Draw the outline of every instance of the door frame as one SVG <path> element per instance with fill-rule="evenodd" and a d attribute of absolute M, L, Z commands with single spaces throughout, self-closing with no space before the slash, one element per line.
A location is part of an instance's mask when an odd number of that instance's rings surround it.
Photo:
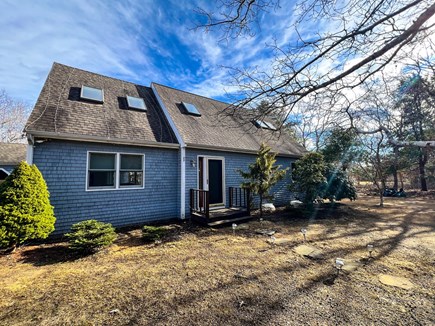
<path fill-rule="evenodd" d="M 212 159 L 213 160 L 222 160 L 222 195 L 223 201 L 222 203 L 210 204 L 210 209 L 218 209 L 226 207 L 226 186 L 225 179 L 226 181 L 225 170 L 225 157 L 221 156 L 201 155 L 197 155 L 197 188 L 200 189 L 200 182 L 199 178 L 201 166 L 200 168 L 200 158 L 202 158 L 202 162 L 203 164 L 202 168 L 203 172 L 203 178 L 202 182 L 204 190 L 209 190 L 208 179 L 209 173 L 209 169 L 208 160 Z"/>

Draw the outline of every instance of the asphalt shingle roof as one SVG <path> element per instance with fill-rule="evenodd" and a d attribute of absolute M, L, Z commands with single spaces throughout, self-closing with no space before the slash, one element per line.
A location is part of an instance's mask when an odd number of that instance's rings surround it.
<path fill-rule="evenodd" d="M 76 136 L 83 140 L 102 139 L 115 143 L 123 141 L 149 145 L 161 143 L 177 144 L 177 140 L 151 88 L 108 77 L 60 64 L 54 63 L 34 108 L 27 122 L 25 130 L 31 134 L 43 134 L 48 137 L 58 135 Z M 258 150 L 262 142 L 267 143 L 275 153 L 297 157 L 302 155 L 306 150 L 290 138 L 288 134 L 275 132 L 255 127 L 252 123 L 240 120 L 240 117 L 222 114 L 229 105 L 225 103 L 158 84 L 153 85 L 185 143 L 191 147 L 212 147 L 217 149 L 254 152 Z M 84 100 L 79 97 L 82 85 L 105 90 L 103 104 Z M 126 95 L 143 98 L 147 107 L 147 112 L 127 108 Z M 201 113 L 200 117 L 187 114 L 181 102 L 193 103 Z"/>
<path fill-rule="evenodd" d="M 16 165 L 20 162 L 26 159 L 26 152 L 27 146 L 26 144 L 16 143 L 0 143 L 0 165 Z"/>
<path fill-rule="evenodd" d="M 272 149 L 276 153 L 297 157 L 303 155 L 307 150 L 290 138 L 289 134 L 277 132 L 256 127 L 251 121 L 241 121 L 240 116 L 226 114 L 229 104 L 211 99 L 158 84 L 153 83 L 153 86 L 167 109 L 182 138 L 187 145 L 194 147 L 198 145 L 206 147 L 221 147 L 225 149 L 256 151 L 258 150 L 262 142 L 267 143 Z M 186 102 L 194 105 L 200 111 L 201 115 L 200 117 L 188 114 L 180 102 Z"/>
<path fill-rule="evenodd" d="M 54 63 L 36 104 L 27 122 L 25 130 L 30 133 L 35 132 L 43 132 L 106 138 L 112 139 L 151 143 L 177 143 L 176 139 L 156 100 L 151 88 L 96 74 L 60 64 Z M 80 92 L 82 85 L 104 89 L 104 103 L 100 104 L 80 99 Z M 127 108 L 126 95 L 143 98 L 147 107 L 147 112 Z"/>

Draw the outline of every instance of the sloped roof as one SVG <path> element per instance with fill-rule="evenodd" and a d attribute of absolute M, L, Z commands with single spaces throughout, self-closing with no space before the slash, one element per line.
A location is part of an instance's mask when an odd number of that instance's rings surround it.
<path fill-rule="evenodd" d="M 27 122 L 25 130 L 29 133 L 51 136 L 62 135 L 76 136 L 83 140 L 92 139 L 98 139 L 109 140 L 114 143 L 121 142 L 140 144 L 155 144 L 162 143 L 177 144 L 176 139 L 154 96 L 153 92 L 150 88 L 89 72 L 60 64 L 54 63 L 36 104 Z M 104 89 L 104 103 L 100 104 L 80 99 L 80 92 L 82 85 Z M 126 103 L 126 95 L 143 98 L 147 107 L 147 112 L 129 109 Z"/>
<path fill-rule="evenodd" d="M 0 165 L 16 165 L 20 162 L 26 159 L 26 154 L 27 146 L 26 144 L 16 143 L 0 143 Z"/>
<path fill-rule="evenodd" d="M 228 150 L 256 152 L 263 141 L 270 146 L 273 152 L 283 155 L 298 157 L 303 155 L 306 151 L 302 146 L 296 143 L 286 133 L 275 132 L 257 127 L 250 121 L 242 121 L 236 115 L 226 114 L 229 104 L 162 85 L 154 83 L 151 85 L 156 91 L 167 110 L 182 138 L 188 147 L 199 147 Z M 186 102 L 194 105 L 200 112 L 202 116 L 196 116 L 188 114 L 183 107 L 181 102 Z"/>

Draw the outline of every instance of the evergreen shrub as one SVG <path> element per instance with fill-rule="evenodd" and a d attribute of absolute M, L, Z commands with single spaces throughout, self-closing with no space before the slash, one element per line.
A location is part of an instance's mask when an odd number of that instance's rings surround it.
<path fill-rule="evenodd" d="M 94 252 L 101 248 L 112 244 L 117 237 L 114 227 L 110 223 L 106 223 L 95 220 L 87 220 L 74 224 L 71 228 L 71 232 L 64 235 L 69 239 L 70 247 L 71 249 L 84 252 Z"/>
<path fill-rule="evenodd" d="M 54 231 L 55 218 L 53 208 L 50 203 L 48 189 L 41 173 L 35 165 L 30 165 L 23 161 L 13 171 L 0 186 L 0 248 L 14 248 L 29 239 L 46 239 L 50 233 Z"/>

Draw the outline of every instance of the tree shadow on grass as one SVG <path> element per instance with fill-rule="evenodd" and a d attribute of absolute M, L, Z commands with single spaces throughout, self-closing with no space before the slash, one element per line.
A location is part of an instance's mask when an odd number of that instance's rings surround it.
<path fill-rule="evenodd" d="M 19 252 L 20 256 L 19 262 L 28 263 L 37 266 L 43 266 L 55 264 L 75 261 L 81 258 L 91 255 L 91 253 L 83 253 L 71 250 L 66 243 L 60 243 L 56 244 L 42 245 L 32 248 L 24 248 Z"/>

